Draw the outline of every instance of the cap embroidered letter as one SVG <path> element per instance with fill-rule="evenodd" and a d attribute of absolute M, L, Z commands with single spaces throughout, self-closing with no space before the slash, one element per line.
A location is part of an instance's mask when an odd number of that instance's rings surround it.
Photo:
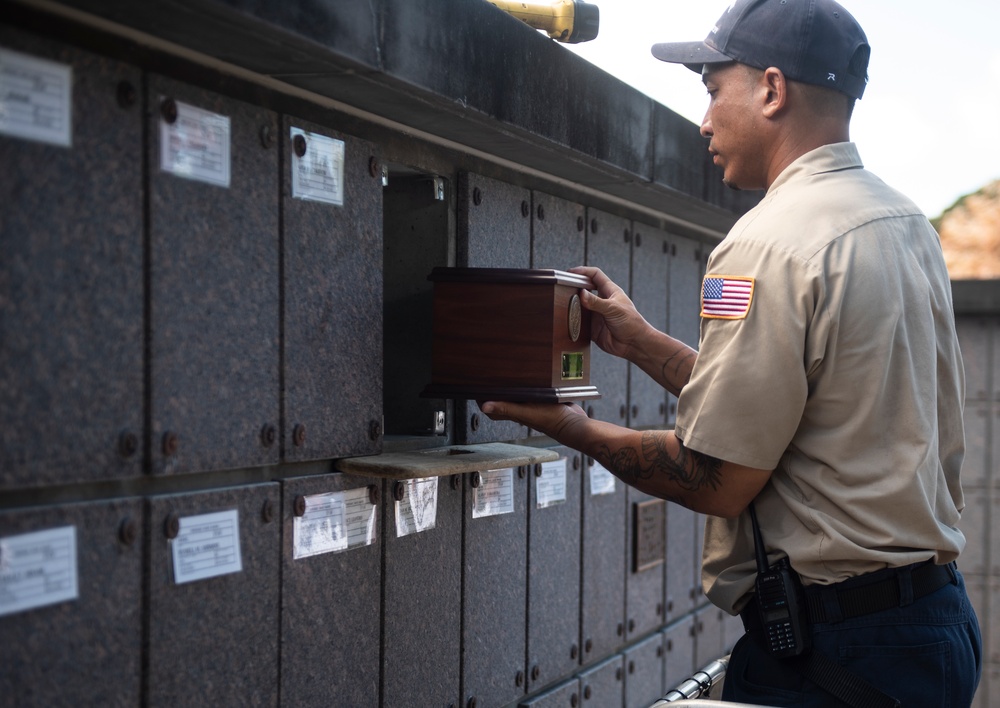
<path fill-rule="evenodd" d="M 752 277 L 734 276 L 706 275 L 703 282 L 702 303 L 701 317 L 705 318 L 724 319 L 745 319 L 749 311 L 753 295 L 755 281 Z"/>

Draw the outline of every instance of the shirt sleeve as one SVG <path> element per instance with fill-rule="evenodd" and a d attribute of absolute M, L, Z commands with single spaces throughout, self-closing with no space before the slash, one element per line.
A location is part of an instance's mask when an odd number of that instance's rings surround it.
<path fill-rule="evenodd" d="M 691 378 L 679 396 L 676 433 L 687 447 L 722 460 L 760 469 L 775 469 L 798 429 L 808 395 L 806 349 L 817 298 L 816 288 L 819 281 L 812 265 L 774 245 L 742 238 L 732 243 L 723 242 L 712 255 L 702 288 L 701 335 L 698 357 Z M 751 287 L 749 301 L 744 303 L 748 283 Z"/>

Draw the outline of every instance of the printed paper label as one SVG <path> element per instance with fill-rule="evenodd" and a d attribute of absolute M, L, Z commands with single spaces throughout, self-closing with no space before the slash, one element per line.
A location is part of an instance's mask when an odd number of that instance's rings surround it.
<path fill-rule="evenodd" d="M 292 196 L 299 199 L 323 202 L 339 206 L 343 205 L 344 191 L 343 184 L 344 174 L 345 142 L 339 140 L 293 127 L 290 132 L 293 146 L 297 135 L 305 139 L 306 153 L 300 157 L 292 150 L 291 168 Z"/>
<path fill-rule="evenodd" d="M 160 119 L 161 170 L 177 176 L 229 188 L 231 171 L 230 118 L 177 101 L 177 118 L 172 124 Z"/>
<path fill-rule="evenodd" d="M 405 490 L 403 500 L 395 502 L 395 513 L 397 537 L 401 537 L 435 528 L 438 488 L 438 477 L 431 478 L 406 480 L 402 482 Z"/>
<path fill-rule="evenodd" d="M 67 147 L 71 146 L 72 82 L 72 70 L 70 66 L 42 59 L 10 50 L 0 49 L 0 133 L 15 137 Z"/>
<path fill-rule="evenodd" d="M 616 491 L 616 477 L 599 463 L 595 460 L 589 471 L 590 477 L 590 490 L 591 496 L 614 494 Z"/>
<path fill-rule="evenodd" d="M 0 616 L 70 600 L 78 599 L 77 548 L 75 526 L 66 526 L 42 531 L 0 538 Z"/>
<path fill-rule="evenodd" d="M 343 492 L 322 493 L 305 497 L 305 512 L 303 516 L 293 518 L 293 559 L 299 559 L 327 553 L 344 551 L 354 547 L 371 545 L 375 539 L 376 506 L 371 503 L 367 487 Z"/>
<path fill-rule="evenodd" d="M 567 458 L 562 458 L 556 461 L 543 463 L 541 467 L 541 476 L 536 476 L 536 508 L 540 509 L 566 502 L 566 492 Z"/>
<path fill-rule="evenodd" d="M 371 503 L 369 490 L 365 487 L 343 492 L 345 512 L 345 524 L 348 541 L 348 550 L 373 544 L 376 537 L 375 527 L 377 506 Z"/>
<path fill-rule="evenodd" d="M 510 513 L 514 512 L 513 485 L 514 468 L 498 469 L 481 472 L 481 485 L 473 490 L 473 518 L 475 519 Z"/>
<path fill-rule="evenodd" d="M 179 518 L 179 535 L 170 541 L 171 546 L 175 585 L 242 571 L 238 509 L 225 511 Z"/>

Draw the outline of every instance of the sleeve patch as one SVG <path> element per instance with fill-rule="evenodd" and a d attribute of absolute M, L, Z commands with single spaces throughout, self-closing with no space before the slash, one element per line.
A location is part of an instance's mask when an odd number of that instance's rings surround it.
<path fill-rule="evenodd" d="M 734 320 L 747 318 L 751 305 L 755 286 L 755 279 L 751 277 L 714 275 L 706 275 L 703 280 L 701 303 L 701 317 L 708 319 L 725 319 Z"/>

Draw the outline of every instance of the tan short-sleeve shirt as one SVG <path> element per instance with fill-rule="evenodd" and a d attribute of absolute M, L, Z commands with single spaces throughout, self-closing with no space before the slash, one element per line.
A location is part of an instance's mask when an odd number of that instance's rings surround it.
<path fill-rule="evenodd" d="M 742 217 L 710 257 L 703 286 L 701 340 L 695 369 L 679 400 L 676 433 L 689 448 L 734 463 L 776 471 L 755 504 L 771 559 L 786 555 L 806 583 L 828 584 L 859 574 L 933 558 L 940 564 L 955 559 L 965 544 L 957 525 L 964 503 L 958 476 L 965 448 L 962 418 L 964 375 L 955 329 L 950 284 L 937 234 L 916 206 L 863 168 L 854 144 L 845 143 L 821 147 L 799 158 L 780 175 L 759 205 Z M 703 581 L 707 595 L 720 607 L 738 612 L 752 587 L 755 570 L 749 515 L 733 520 L 708 518 L 703 559 Z"/>

